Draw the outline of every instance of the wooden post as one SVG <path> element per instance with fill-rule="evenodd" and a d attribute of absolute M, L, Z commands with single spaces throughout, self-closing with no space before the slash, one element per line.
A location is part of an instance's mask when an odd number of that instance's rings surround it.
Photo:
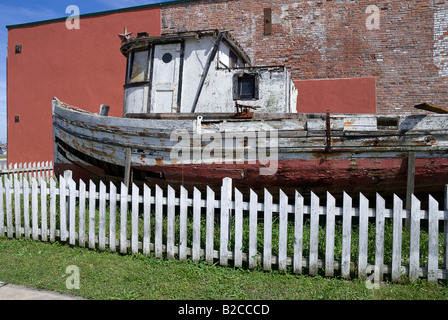
<path fill-rule="evenodd" d="M 109 106 L 102 104 L 100 106 L 100 110 L 99 115 L 102 116 L 108 116 L 108 115 L 110 108 Z"/>
<path fill-rule="evenodd" d="M 408 157 L 408 161 L 407 182 L 406 203 L 405 204 L 406 210 L 410 210 L 412 201 L 411 196 L 414 192 L 415 180 L 415 163 L 416 157 L 415 152 L 409 152 Z M 410 232 L 411 224 L 411 219 L 405 219 L 405 229 Z"/>
<path fill-rule="evenodd" d="M 125 186 L 129 189 L 130 184 L 131 180 L 131 176 L 132 150 L 129 148 L 126 149 L 125 164 L 125 171 L 124 182 Z"/>

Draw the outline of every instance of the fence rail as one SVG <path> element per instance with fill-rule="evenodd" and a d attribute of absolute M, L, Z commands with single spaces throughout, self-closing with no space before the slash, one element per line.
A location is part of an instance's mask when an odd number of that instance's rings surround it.
<path fill-rule="evenodd" d="M 99 183 L 99 187 L 92 182 L 87 185 L 81 181 L 78 186 L 73 180 L 60 177 L 58 181 L 32 178 L 19 181 L 17 177 L 12 180 L 6 177 L 3 183 L 0 178 L 0 237 L 23 238 L 53 242 L 57 240 L 78 246 L 123 253 L 150 255 L 160 258 L 186 260 L 189 256 L 194 262 L 204 258 L 209 264 L 218 263 L 227 267 L 232 260 L 234 267 L 261 268 L 269 272 L 273 267 L 298 274 L 305 273 L 316 276 L 321 269 L 329 278 L 338 274 L 345 278 L 356 276 L 365 279 L 373 273 L 380 280 L 387 274 L 396 282 L 405 274 L 411 279 L 426 278 L 430 281 L 447 278 L 447 252 L 448 212 L 446 200 L 443 209 L 439 211 L 439 203 L 430 195 L 428 209 L 423 210 L 419 200 L 413 195 L 411 210 L 403 209 L 403 201 L 394 195 L 392 208 L 386 208 L 385 201 L 379 194 L 373 202 L 361 194 L 355 207 L 352 198 L 344 193 L 341 207 L 336 206 L 336 198 L 329 193 L 323 206 L 318 196 L 311 192 L 308 205 L 300 192 L 288 197 L 281 189 L 278 202 L 274 202 L 272 195 L 266 190 L 261 201 L 255 192 L 251 190 L 249 201 L 244 201 L 242 193 L 232 186 L 232 179 L 224 178 L 219 200 L 209 186 L 204 194 L 195 188 L 192 193 L 182 187 L 178 190 L 169 187 L 165 190 L 157 186 L 155 188 L 120 185 L 120 190 L 113 184 Z M 410 219 L 410 231 L 406 234 L 403 229 L 403 219 Z"/>
<path fill-rule="evenodd" d="M 5 175 L 10 179 L 17 178 L 20 182 L 24 178 L 33 178 L 33 177 L 38 179 L 43 178 L 47 180 L 54 176 L 53 167 L 53 161 L 47 161 L 45 162 L 21 163 L 9 164 L 9 166 L 5 165 L 0 165 L 0 178 Z"/>

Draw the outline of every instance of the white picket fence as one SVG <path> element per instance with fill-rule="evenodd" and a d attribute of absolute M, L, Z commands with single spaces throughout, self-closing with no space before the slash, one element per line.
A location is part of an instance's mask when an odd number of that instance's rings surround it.
<path fill-rule="evenodd" d="M 92 182 L 87 186 L 81 181 L 78 188 L 73 180 L 60 177 L 58 181 L 33 178 L 13 181 L 7 178 L 0 180 L 0 237 L 6 236 L 11 239 L 24 237 L 42 241 L 58 241 L 102 251 L 107 249 L 113 252 L 150 255 L 160 258 L 198 261 L 204 258 L 209 264 L 218 263 L 222 266 L 228 266 L 231 260 L 233 267 L 261 268 L 269 272 L 275 265 L 279 270 L 289 270 L 297 274 L 306 273 L 316 276 L 322 268 L 326 276 L 340 275 L 346 279 L 354 275 L 364 279 L 373 273 L 380 280 L 388 273 L 393 281 L 399 281 L 404 274 L 413 279 L 423 277 L 431 281 L 447 278 L 447 252 L 448 212 L 446 202 L 443 210 L 439 210 L 439 203 L 429 195 L 429 209 L 423 210 L 418 199 L 412 195 L 412 210 L 405 210 L 401 199 L 395 196 L 392 209 L 386 208 L 384 199 L 378 195 L 372 209 L 367 198 L 360 194 L 359 205 L 353 206 L 353 199 L 344 193 L 342 206 L 337 208 L 335 198 L 328 193 L 325 206 L 321 206 L 319 197 L 311 192 L 309 204 L 305 204 L 305 198 L 297 192 L 292 198 L 280 190 L 278 203 L 273 202 L 273 196 L 266 190 L 262 201 L 258 201 L 259 196 L 251 190 L 249 201 L 244 201 L 242 193 L 232 186 L 232 179 L 224 178 L 219 200 L 212 189 L 208 187 L 205 195 L 195 188 L 191 195 L 183 186 L 178 190 L 144 186 L 140 188 L 134 184 L 128 189 L 125 184 L 120 185 L 120 193 L 115 185 L 100 183 L 99 188 Z M 403 264 L 402 231 L 403 219 L 411 219 L 410 235 L 409 264 Z M 388 219 L 393 225 L 393 238 L 391 263 L 385 265 L 385 226 Z M 336 236 L 335 229 L 338 222 L 342 229 L 342 250 L 339 261 L 335 259 Z M 424 247 L 420 236 L 423 229 L 427 232 L 427 264 L 422 264 L 420 246 Z M 323 227 L 325 231 L 325 250 L 319 252 L 319 232 Z M 352 260 L 352 239 L 357 237 L 357 256 Z M 375 238 L 373 244 L 368 237 L 368 228 L 375 228 Z M 368 261 L 368 255 L 374 252 L 374 261 Z M 439 230 L 439 222 L 443 222 L 443 230 Z"/>
<path fill-rule="evenodd" d="M 53 169 L 53 161 L 45 161 L 47 162 L 19 163 L 9 164 L 9 166 L 6 165 L 0 166 L 0 177 L 6 175 L 9 179 L 13 179 L 17 178 L 20 182 L 24 178 L 33 178 L 33 177 L 38 179 L 43 178 L 47 180 L 54 176 Z"/>

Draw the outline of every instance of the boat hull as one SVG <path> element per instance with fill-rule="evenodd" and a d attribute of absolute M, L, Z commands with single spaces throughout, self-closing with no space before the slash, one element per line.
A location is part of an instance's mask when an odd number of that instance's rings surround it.
<path fill-rule="evenodd" d="M 268 121 L 253 119 L 236 121 L 215 119 L 209 122 L 198 123 L 196 119 L 133 119 L 104 117 L 68 108 L 57 100 L 54 105 L 55 175 L 62 175 L 65 170 L 72 170 L 74 179 L 101 181 L 125 182 L 126 168 L 130 171 L 130 181 L 139 184 L 157 185 L 212 186 L 219 187 L 226 176 L 232 178 L 233 185 L 243 190 L 284 189 L 302 192 L 363 193 L 370 196 L 376 193 L 399 194 L 406 193 L 409 170 L 408 157 L 415 154 L 415 193 L 442 192 L 448 181 L 448 163 L 447 142 L 448 116 L 420 116 L 398 120 L 396 127 L 379 130 L 379 117 L 336 116 L 328 119 L 324 116 L 294 115 L 287 118 Z M 266 133 L 251 139 L 234 140 L 230 160 L 224 157 L 229 147 L 223 145 L 215 148 L 219 155 L 206 160 L 204 150 L 212 144 L 200 137 L 198 144 L 194 137 L 233 132 L 255 132 L 254 127 Z M 185 160 L 173 159 L 174 149 L 190 148 L 192 151 Z M 264 159 L 257 159 L 263 146 L 267 148 Z M 267 138 L 260 144 L 260 136 Z M 127 150 L 132 158 L 126 159 Z M 275 127 L 275 136 L 270 130 Z"/>

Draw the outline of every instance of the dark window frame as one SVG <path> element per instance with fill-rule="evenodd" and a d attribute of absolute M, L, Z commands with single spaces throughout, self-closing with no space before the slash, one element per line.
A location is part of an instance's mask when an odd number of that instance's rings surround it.
<path fill-rule="evenodd" d="M 259 75 L 256 73 L 245 73 L 243 74 L 235 74 L 233 77 L 233 99 L 236 100 L 250 101 L 251 100 L 259 100 Z M 242 92 L 244 83 L 251 85 L 253 88 L 253 92 L 250 94 L 245 94 Z"/>

